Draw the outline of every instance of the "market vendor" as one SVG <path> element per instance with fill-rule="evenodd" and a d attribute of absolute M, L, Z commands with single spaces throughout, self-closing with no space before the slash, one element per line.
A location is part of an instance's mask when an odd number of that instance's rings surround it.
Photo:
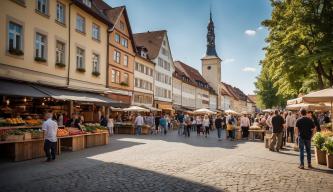
<path fill-rule="evenodd" d="M 47 157 L 46 162 L 50 162 L 51 160 L 55 160 L 56 156 L 57 138 L 57 132 L 58 126 L 57 122 L 53 121 L 52 118 L 52 112 L 49 112 L 45 114 L 45 121 L 42 126 L 42 130 L 44 131 L 44 149 L 46 156 Z"/>

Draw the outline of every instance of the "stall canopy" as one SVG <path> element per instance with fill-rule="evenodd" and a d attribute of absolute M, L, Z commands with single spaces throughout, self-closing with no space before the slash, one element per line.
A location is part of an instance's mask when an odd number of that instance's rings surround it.
<path fill-rule="evenodd" d="M 226 112 L 224 113 L 231 114 L 237 115 L 238 113 L 236 111 L 229 109 L 224 111 Z"/>
<path fill-rule="evenodd" d="M 0 80 L 0 95 L 17 96 L 37 97 L 48 97 L 50 96 L 36 89 L 30 85 L 26 83 L 17 82 L 2 80 Z"/>
<path fill-rule="evenodd" d="M 122 102 L 114 101 L 108 98 L 103 96 L 96 93 L 83 92 L 77 91 L 68 90 L 64 89 L 47 87 L 46 86 L 34 85 L 35 88 L 55 99 L 60 100 L 69 100 L 81 102 L 96 103 L 98 103 L 104 105 L 110 105 L 115 107 L 119 107 L 123 104 Z"/>
<path fill-rule="evenodd" d="M 131 106 L 128 108 L 124 108 L 123 111 L 132 112 L 149 112 L 149 110 L 148 109 L 136 106 Z"/>
<path fill-rule="evenodd" d="M 312 103 L 314 104 L 308 103 L 299 103 L 297 104 L 293 104 L 286 106 L 286 109 L 291 110 L 298 110 L 302 109 L 311 110 L 316 110 L 329 111 L 330 109 L 330 105 L 325 104 L 325 103 L 316 104 Z"/>
<path fill-rule="evenodd" d="M 158 109 L 151 106 L 141 105 L 140 107 L 148 109 L 152 112 L 163 111 L 160 109 Z"/>
<path fill-rule="evenodd" d="M 214 114 L 216 113 L 210 110 L 205 108 L 200 108 L 202 109 L 198 109 L 192 112 L 195 114 Z"/>

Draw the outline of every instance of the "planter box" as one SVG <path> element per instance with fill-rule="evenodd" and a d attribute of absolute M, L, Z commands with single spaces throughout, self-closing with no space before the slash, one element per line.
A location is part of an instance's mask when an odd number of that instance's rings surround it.
<path fill-rule="evenodd" d="M 326 158 L 327 166 L 328 168 L 333 169 L 333 154 L 326 154 Z"/>
<path fill-rule="evenodd" d="M 23 141 L 24 137 L 24 135 L 9 135 L 6 137 L 6 141 Z"/>
<path fill-rule="evenodd" d="M 326 152 L 318 149 L 319 148 L 315 147 L 315 155 L 317 164 L 321 165 L 325 165 L 327 164 L 326 157 Z"/>

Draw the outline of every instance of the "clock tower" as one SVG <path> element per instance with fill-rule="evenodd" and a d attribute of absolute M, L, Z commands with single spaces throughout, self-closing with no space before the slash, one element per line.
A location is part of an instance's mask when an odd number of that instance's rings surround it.
<path fill-rule="evenodd" d="M 215 47 L 215 41 L 214 24 L 212 18 L 212 14 L 210 10 L 210 17 L 209 22 L 207 28 L 208 32 L 207 33 L 207 48 L 205 56 L 201 59 L 202 63 L 202 75 L 209 84 L 215 91 L 218 95 L 220 95 L 220 91 L 219 90 L 221 82 L 221 61 L 222 61 L 218 56 Z"/>

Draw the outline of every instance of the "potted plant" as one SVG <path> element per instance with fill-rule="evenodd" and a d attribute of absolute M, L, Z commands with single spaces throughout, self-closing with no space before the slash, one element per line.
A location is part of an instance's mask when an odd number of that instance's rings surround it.
<path fill-rule="evenodd" d="M 55 65 L 60 68 L 64 68 L 66 65 L 63 63 L 56 63 Z"/>
<path fill-rule="evenodd" d="M 323 150 L 327 151 L 326 152 L 326 157 L 327 167 L 333 169 L 333 139 L 332 137 L 328 137 L 330 138 L 327 138 L 324 144 Z"/>
<path fill-rule="evenodd" d="M 41 57 L 35 57 L 35 61 L 40 62 L 46 62 L 46 59 Z"/>
<path fill-rule="evenodd" d="M 22 50 L 18 49 L 10 48 L 8 51 L 9 53 L 14 55 L 21 56 L 24 54 Z"/>
<path fill-rule="evenodd" d="M 326 139 L 321 132 L 317 132 L 312 139 L 315 146 L 315 155 L 317 164 L 324 165 L 326 165 L 326 151 L 323 150 L 323 147 Z"/>
<path fill-rule="evenodd" d="M 97 77 L 100 75 L 100 72 L 96 71 L 93 71 L 92 74 L 93 75 Z"/>
<path fill-rule="evenodd" d="M 79 72 L 84 73 L 86 71 L 85 68 L 77 68 L 76 70 Z"/>
<path fill-rule="evenodd" d="M 120 85 L 123 86 L 129 86 L 127 82 L 121 82 Z"/>

